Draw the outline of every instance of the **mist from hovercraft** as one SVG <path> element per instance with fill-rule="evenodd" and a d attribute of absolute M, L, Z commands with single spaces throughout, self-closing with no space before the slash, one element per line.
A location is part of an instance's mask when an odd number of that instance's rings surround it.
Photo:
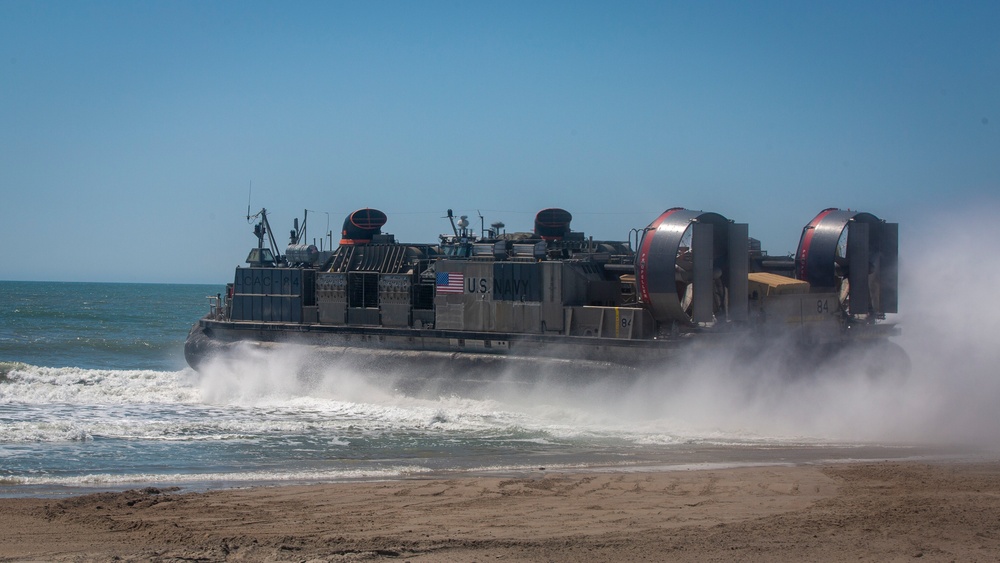
<path fill-rule="evenodd" d="M 606 390 L 576 391 L 567 395 L 567 401 L 598 416 L 652 432 L 660 430 L 695 435 L 858 442 L 951 444 L 1000 450 L 1000 419 L 995 412 L 1000 401 L 1000 310 L 991 300 L 1000 277 L 1000 262 L 992 259 L 991 242 L 1000 239 L 1000 227 L 992 219 L 997 213 L 983 210 L 916 223 L 922 230 L 911 227 L 901 236 L 900 312 L 892 320 L 899 321 L 903 334 L 893 339 L 908 353 L 912 366 L 908 375 L 890 372 L 874 378 L 870 373 L 871 363 L 896 350 L 876 350 L 857 357 L 837 357 L 812 376 L 787 367 L 787 347 L 777 340 L 752 361 L 715 351 L 687 358 L 656 373 L 648 373 L 630 389 L 610 400 Z"/>
<path fill-rule="evenodd" d="M 631 442 L 672 443 L 688 441 L 729 442 L 813 442 L 903 444 L 947 444 L 1000 448 L 1000 419 L 993 413 L 1000 397 L 1000 379 L 996 376 L 1000 350 L 993 335 L 1000 334 L 1000 315 L 986 303 L 1000 274 L 1000 264 L 988 260 L 987 245 L 1000 234 L 996 225 L 970 235 L 961 225 L 968 225 L 968 212 L 963 222 L 943 220 L 920 233 L 903 232 L 900 313 L 895 319 L 901 323 L 903 334 L 895 339 L 913 361 L 909 375 L 888 373 L 874 378 L 867 369 L 876 356 L 840 357 L 819 368 L 788 369 L 788 347 L 776 340 L 752 360 L 716 351 L 693 352 L 671 364 L 628 383 L 601 381 L 585 385 L 566 385 L 545 380 L 533 386 L 498 384 L 476 398 L 454 397 L 443 387 L 416 398 L 399 394 L 390 380 L 375 384 L 342 365 L 309 366 L 307 353 L 247 351 L 242 361 L 218 362 L 200 382 L 203 399 L 211 403 L 234 403 L 261 407 L 272 403 L 310 405 L 332 400 L 357 411 L 357 417 L 386 417 L 385 424 L 487 429 L 514 426 L 563 435 L 580 432 L 619 437 Z M 309 371 L 310 377 L 288 377 Z"/>

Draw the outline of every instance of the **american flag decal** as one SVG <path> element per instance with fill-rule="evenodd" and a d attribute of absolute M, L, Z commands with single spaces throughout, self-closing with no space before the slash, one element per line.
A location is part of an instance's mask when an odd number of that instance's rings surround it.
<path fill-rule="evenodd" d="M 461 273 L 451 273 L 439 272 L 436 276 L 436 293 L 440 295 L 443 294 L 462 294 L 464 291 L 464 275 Z"/>

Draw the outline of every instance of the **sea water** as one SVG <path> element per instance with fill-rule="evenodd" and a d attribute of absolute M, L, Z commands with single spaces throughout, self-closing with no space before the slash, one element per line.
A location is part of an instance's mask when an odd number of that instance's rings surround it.
<path fill-rule="evenodd" d="M 506 389 L 500 386 L 477 397 L 462 397 L 438 388 L 433 395 L 413 396 L 375 385 L 337 365 L 304 380 L 297 367 L 302 360 L 293 350 L 268 354 L 248 349 L 244 359 L 212 364 L 197 373 L 185 365 L 182 348 L 189 327 L 208 310 L 208 298 L 224 290 L 221 285 L 0 282 L 0 495 L 47 495 L 158 484 L 192 489 L 253 484 L 396 478 L 456 472 L 513 472 L 613 466 L 623 468 L 652 464 L 779 463 L 802 460 L 802 451 L 815 458 L 887 456 L 884 446 L 872 455 L 870 437 L 831 434 L 794 424 L 769 425 L 776 418 L 765 400 L 756 410 L 733 410 L 734 402 L 759 391 L 728 385 L 697 387 L 657 375 L 637 389 L 552 387 Z M 891 455 L 907 456 L 921 453 L 906 447 Z"/>

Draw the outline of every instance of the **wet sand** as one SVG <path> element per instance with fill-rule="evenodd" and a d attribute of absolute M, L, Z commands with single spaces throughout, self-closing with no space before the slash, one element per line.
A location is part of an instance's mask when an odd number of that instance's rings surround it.
<path fill-rule="evenodd" d="M 983 561 L 1000 559 L 1000 462 L 894 462 L 758 467 L 703 470 L 566 473 L 541 470 L 515 477 L 466 477 L 272 487 L 185 493 L 153 489 L 87 495 L 60 500 L 30 498 L 0 499 L 0 561 L 357 561 L 387 559 L 413 561 L 666 561 L 810 561 L 889 561 L 894 560 Z"/>

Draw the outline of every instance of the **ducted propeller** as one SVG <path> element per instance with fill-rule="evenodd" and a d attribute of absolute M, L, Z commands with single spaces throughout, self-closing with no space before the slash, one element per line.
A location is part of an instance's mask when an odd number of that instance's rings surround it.
<path fill-rule="evenodd" d="M 796 278 L 809 282 L 810 287 L 840 292 L 841 308 L 851 316 L 892 313 L 898 312 L 898 223 L 888 223 L 869 213 L 831 208 L 822 211 L 804 228 L 796 255 Z"/>
<path fill-rule="evenodd" d="M 673 207 L 664 212 L 646 228 L 636 256 L 635 269 L 640 299 L 658 322 L 676 322 L 688 324 L 709 323 L 720 319 L 720 315 L 729 320 L 741 321 L 747 319 L 748 229 L 746 224 L 733 223 L 721 215 Z"/>

